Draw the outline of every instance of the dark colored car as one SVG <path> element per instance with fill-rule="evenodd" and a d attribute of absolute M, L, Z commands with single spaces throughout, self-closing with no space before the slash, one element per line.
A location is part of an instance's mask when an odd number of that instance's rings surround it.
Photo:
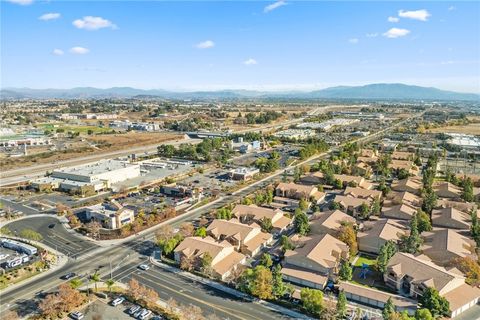
<path fill-rule="evenodd" d="M 65 280 L 69 280 L 75 277 L 76 275 L 75 273 L 71 272 L 69 273 L 68 273 L 61 277 L 61 279 Z"/>
<path fill-rule="evenodd" d="M 55 227 L 55 223 L 53 223 L 49 225 L 49 226 L 47 227 L 51 229 Z"/>

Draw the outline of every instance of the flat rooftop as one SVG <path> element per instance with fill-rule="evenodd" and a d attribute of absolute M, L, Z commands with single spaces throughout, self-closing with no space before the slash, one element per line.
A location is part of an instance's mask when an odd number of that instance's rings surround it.
<path fill-rule="evenodd" d="M 106 160 L 102 160 L 95 162 L 77 166 L 71 167 L 67 167 L 54 170 L 52 174 L 59 173 L 75 174 L 77 175 L 88 176 L 102 174 L 108 172 L 117 170 L 129 167 L 140 167 L 136 164 L 131 164 L 125 161 L 110 159 Z"/>

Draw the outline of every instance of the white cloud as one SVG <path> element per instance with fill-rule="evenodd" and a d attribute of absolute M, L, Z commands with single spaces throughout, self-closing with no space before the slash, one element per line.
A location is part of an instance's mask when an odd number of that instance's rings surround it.
<path fill-rule="evenodd" d="M 388 32 L 383 33 L 383 37 L 384 36 L 388 38 L 396 38 L 405 36 L 409 34 L 410 32 L 410 31 L 406 29 L 396 28 L 392 28 L 387 31 Z"/>
<path fill-rule="evenodd" d="M 395 17 L 389 16 L 387 20 L 388 20 L 388 22 L 396 23 L 400 21 L 401 20 L 397 17 Z"/>
<path fill-rule="evenodd" d="M 255 65 L 259 63 L 255 60 L 256 59 L 250 58 L 245 61 L 243 63 L 248 66 L 249 65 Z"/>
<path fill-rule="evenodd" d="M 450 6 L 448 9 L 448 11 L 452 11 L 456 10 L 456 7 L 454 6 Z"/>
<path fill-rule="evenodd" d="M 21 5 L 29 5 L 33 3 L 33 0 L 7 0 L 8 2 Z"/>
<path fill-rule="evenodd" d="M 53 50 L 52 53 L 53 54 L 59 56 L 64 54 L 64 51 L 60 49 L 57 49 L 57 48 Z"/>
<path fill-rule="evenodd" d="M 412 11 L 399 10 L 398 14 L 399 16 L 400 17 L 405 18 L 422 21 L 427 21 L 428 19 L 431 15 L 427 10 L 423 9 L 420 10 Z"/>
<path fill-rule="evenodd" d="M 206 40 L 206 41 L 201 42 L 197 44 L 196 45 L 197 48 L 202 49 L 206 49 L 211 48 L 215 46 L 215 44 L 214 42 L 210 40 Z"/>
<path fill-rule="evenodd" d="M 78 46 L 74 47 L 73 46 L 70 50 L 71 53 L 74 54 L 86 54 L 90 52 L 91 51 L 87 48 L 82 47 Z"/>
<path fill-rule="evenodd" d="M 276 9 L 283 6 L 287 5 L 287 2 L 283 0 L 280 0 L 268 5 L 264 8 L 264 12 L 267 13 Z"/>
<path fill-rule="evenodd" d="M 366 36 L 368 38 L 373 38 L 378 36 L 378 33 L 367 33 Z"/>
<path fill-rule="evenodd" d="M 357 38 L 352 38 L 348 40 L 349 42 L 349 43 L 353 44 L 357 44 L 359 41 L 359 39 Z"/>
<path fill-rule="evenodd" d="M 115 29 L 118 27 L 110 21 L 101 17 L 86 16 L 81 19 L 74 20 L 72 23 L 76 28 L 88 30 L 90 31 L 105 28 L 110 28 Z"/>
<path fill-rule="evenodd" d="M 54 20 L 60 18 L 60 13 L 48 13 L 44 14 L 37 19 L 45 21 Z"/>

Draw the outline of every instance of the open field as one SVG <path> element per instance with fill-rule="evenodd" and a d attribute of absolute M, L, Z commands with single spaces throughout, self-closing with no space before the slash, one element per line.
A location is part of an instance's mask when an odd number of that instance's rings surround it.
<path fill-rule="evenodd" d="M 471 123 L 467 125 L 450 126 L 431 129 L 428 130 L 428 132 L 437 133 L 460 133 L 465 134 L 480 135 L 480 123 Z"/>
<path fill-rule="evenodd" d="M 171 133 L 157 132 L 152 133 L 144 132 L 136 132 L 133 131 L 122 134 L 116 134 L 102 135 L 92 136 L 88 138 L 89 141 L 102 144 L 111 145 L 109 150 L 113 150 L 121 148 L 135 146 L 159 143 L 172 140 L 180 139 L 183 137 L 180 135 Z"/>

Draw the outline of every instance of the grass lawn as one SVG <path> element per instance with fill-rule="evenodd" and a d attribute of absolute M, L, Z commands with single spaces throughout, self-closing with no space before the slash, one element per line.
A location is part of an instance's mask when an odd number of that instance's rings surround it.
<path fill-rule="evenodd" d="M 373 265 L 375 265 L 376 261 L 377 260 L 372 257 L 367 257 L 363 255 L 360 255 L 354 265 L 354 266 L 358 267 L 362 267 L 363 264 L 366 264 L 370 266 Z"/>

